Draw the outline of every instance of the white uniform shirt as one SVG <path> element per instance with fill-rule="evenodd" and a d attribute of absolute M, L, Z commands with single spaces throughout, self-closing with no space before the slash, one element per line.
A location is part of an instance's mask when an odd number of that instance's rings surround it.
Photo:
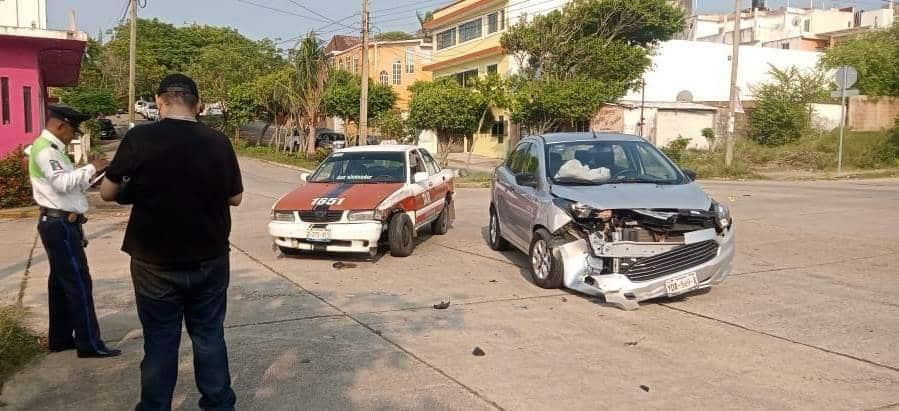
<path fill-rule="evenodd" d="M 89 207 L 85 192 L 90 186 L 91 177 L 96 173 L 95 166 L 89 165 L 76 169 L 70 159 L 65 153 L 65 145 L 54 135 L 45 129 L 35 141 L 30 150 L 29 166 L 30 178 L 36 203 L 42 207 L 56 209 L 82 214 L 86 213 Z"/>

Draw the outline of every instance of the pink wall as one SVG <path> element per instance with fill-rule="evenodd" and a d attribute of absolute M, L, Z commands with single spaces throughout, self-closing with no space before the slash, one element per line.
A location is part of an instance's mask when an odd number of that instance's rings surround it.
<path fill-rule="evenodd" d="M 10 119 L 0 118 L 0 158 L 18 146 L 31 144 L 43 128 L 43 122 L 44 108 L 42 95 L 45 91 L 41 81 L 38 60 L 38 50 L 26 44 L 8 39 L 0 39 L 0 78 L 8 78 L 9 84 L 9 99 Z M 31 87 L 31 132 L 26 134 L 23 91 L 26 86 Z M 4 115 L 0 110 L 0 116 Z"/>

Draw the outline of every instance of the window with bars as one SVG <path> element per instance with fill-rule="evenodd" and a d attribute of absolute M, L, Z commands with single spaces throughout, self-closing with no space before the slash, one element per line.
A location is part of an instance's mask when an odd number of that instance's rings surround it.
<path fill-rule="evenodd" d="M 460 43 L 468 41 L 482 37 L 482 19 L 478 17 L 477 19 L 467 22 L 459 26 L 459 41 Z"/>
<path fill-rule="evenodd" d="M 5 125 L 10 124 L 10 106 L 9 77 L 2 77 L 0 80 L 0 104 L 2 104 L 2 118 L 0 118 L 0 124 Z"/>
<path fill-rule="evenodd" d="M 387 71 L 383 69 L 380 73 L 379 78 L 381 84 L 384 85 L 389 85 L 389 75 Z"/>
<path fill-rule="evenodd" d="M 458 83 L 463 86 L 467 86 L 471 85 L 474 80 L 479 76 L 479 69 L 473 69 L 467 71 L 456 73 L 454 76 Z"/>
<path fill-rule="evenodd" d="M 394 85 L 400 85 L 402 81 L 402 65 L 401 61 L 395 60 L 392 67 L 393 74 L 392 79 Z"/>
<path fill-rule="evenodd" d="M 25 120 L 25 133 L 30 133 L 33 131 L 32 116 L 32 88 L 28 86 L 24 86 L 23 89 L 24 116 Z"/>
<path fill-rule="evenodd" d="M 499 12 L 495 12 L 487 15 L 487 32 L 488 34 L 497 32 L 499 29 Z"/>
<path fill-rule="evenodd" d="M 354 55 L 353 59 L 353 63 L 352 72 L 355 74 L 360 74 L 361 70 L 360 66 L 359 65 L 359 57 Z"/>
<path fill-rule="evenodd" d="M 411 74 L 415 72 L 414 55 L 415 49 L 410 47 L 406 49 L 405 55 L 405 59 L 406 73 Z"/>
<path fill-rule="evenodd" d="M 487 76 L 499 74 L 498 73 L 498 65 L 496 64 L 490 64 L 492 65 L 487 65 L 486 69 L 487 71 Z"/>
<path fill-rule="evenodd" d="M 436 38 L 437 46 L 438 50 L 453 46 L 456 44 L 456 27 L 437 34 Z"/>

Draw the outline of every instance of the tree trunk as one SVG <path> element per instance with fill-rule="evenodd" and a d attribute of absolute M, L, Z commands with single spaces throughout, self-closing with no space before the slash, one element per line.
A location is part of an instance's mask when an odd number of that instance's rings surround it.
<path fill-rule="evenodd" d="M 309 128 L 306 141 L 306 158 L 309 159 L 315 158 L 314 157 L 316 149 L 315 145 L 316 129 L 315 120 L 316 116 L 310 116 Z"/>
<path fill-rule="evenodd" d="M 481 133 L 482 128 L 485 121 L 489 106 L 487 106 L 483 111 L 479 121 L 478 126 L 476 132 L 472 135 L 471 142 L 467 148 L 467 153 L 465 166 L 465 170 L 470 173 L 470 167 L 473 148 L 475 141 L 476 136 Z"/>

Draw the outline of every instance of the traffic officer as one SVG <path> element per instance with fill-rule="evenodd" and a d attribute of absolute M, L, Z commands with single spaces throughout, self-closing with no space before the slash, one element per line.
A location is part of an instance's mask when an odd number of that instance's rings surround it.
<path fill-rule="evenodd" d="M 46 127 L 30 148 L 29 169 L 34 198 L 40 209 L 38 231 L 47 254 L 50 265 L 48 292 L 49 302 L 49 349 L 54 352 L 76 349 L 78 357 L 85 358 L 112 357 L 121 354 L 121 350 L 109 349 L 101 339 L 92 296 L 92 283 L 84 250 L 87 244 L 82 227 L 86 220 L 83 214 L 89 209 L 85 192 L 91 185 L 91 180 L 107 167 L 108 160 L 95 160 L 86 166 L 76 169 L 65 151 L 67 145 L 80 134 L 79 124 L 91 117 L 65 106 L 55 105 L 48 108 Z"/>

